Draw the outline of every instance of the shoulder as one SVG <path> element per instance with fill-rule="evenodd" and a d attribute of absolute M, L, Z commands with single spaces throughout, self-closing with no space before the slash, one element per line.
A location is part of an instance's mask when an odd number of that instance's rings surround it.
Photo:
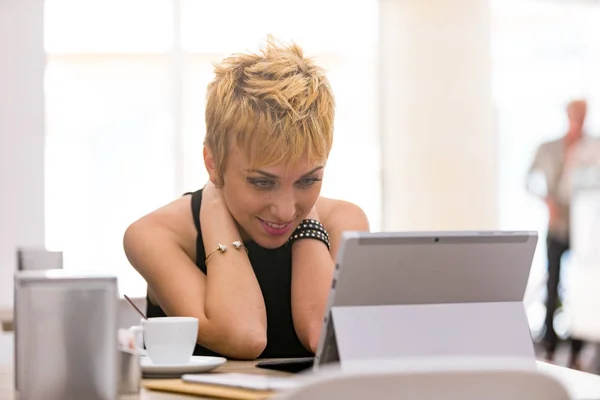
<path fill-rule="evenodd" d="M 191 208 L 191 195 L 184 195 L 161 207 L 148 213 L 132 223 L 127 229 L 125 233 L 124 244 L 126 247 L 128 243 L 134 243 L 140 240 L 147 241 L 152 241 L 153 237 L 160 237 L 161 241 L 167 238 L 182 248 L 190 257 L 195 258 L 195 252 L 196 228 L 194 224 Z"/>
<path fill-rule="evenodd" d="M 540 144 L 537 149 L 538 153 L 545 154 L 543 153 L 551 152 L 557 149 L 559 149 L 563 146 L 562 139 L 563 138 L 558 138 L 552 140 L 546 141 Z"/>
<path fill-rule="evenodd" d="M 538 168 L 545 169 L 551 168 L 562 156 L 564 143 L 561 138 L 547 141 L 540 144 L 536 150 L 533 165 Z"/>
<path fill-rule="evenodd" d="M 575 146 L 571 152 L 570 156 L 570 160 L 571 164 L 578 165 L 584 164 L 582 165 L 598 164 L 600 161 L 600 140 L 595 137 L 586 136 Z"/>
<path fill-rule="evenodd" d="M 367 215 L 361 207 L 351 202 L 323 197 L 320 197 L 316 205 L 318 214 L 324 226 L 329 230 L 354 230 L 369 231 L 369 223 Z"/>
<path fill-rule="evenodd" d="M 589 135 L 585 135 L 579 143 L 578 147 L 588 148 L 592 148 L 597 149 L 600 144 L 600 137 L 593 136 Z"/>

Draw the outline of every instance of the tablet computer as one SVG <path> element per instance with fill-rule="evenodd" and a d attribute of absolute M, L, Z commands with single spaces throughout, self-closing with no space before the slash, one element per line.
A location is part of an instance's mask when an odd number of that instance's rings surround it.
<path fill-rule="evenodd" d="M 524 296 L 537 243 L 537 231 L 502 231 L 382 232 L 378 233 L 350 231 L 343 233 L 325 317 L 313 368 L 339 361 L 338 343 L 332 316 L 332 310 L 341 308 L 395 305 L 420 305 L 464 303 L 522 302 Z"/>

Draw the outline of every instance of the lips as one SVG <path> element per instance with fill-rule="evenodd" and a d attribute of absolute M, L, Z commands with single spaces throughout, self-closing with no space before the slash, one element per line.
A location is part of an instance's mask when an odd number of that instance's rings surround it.
<path fill-rule="evenodd" d="M 290 230 L 293 221 L 281 224 L 271 222 L 258 218 L 262 226 L 266 233 L 270 235 L 276 236 L 280 236 L 286 234 Z"/>

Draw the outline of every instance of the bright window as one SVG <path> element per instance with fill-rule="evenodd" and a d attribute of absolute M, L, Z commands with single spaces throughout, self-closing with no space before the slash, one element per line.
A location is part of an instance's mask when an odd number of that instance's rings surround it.
<path fill-rule="evenodd" d="M 381 214 L 379 139 L 376 129 L 376 86 L 377 0 L 314 0 L 300 3 L 287 0 L 45 0 L 45 46 L 47 54 L 46 87 L 46 247 L 65 251 L 65 268 L 111 271 L 119 276 L 120 292 L 133 296 L 144 296 L 146 284 L 127 262 L 122 249 L 122 235 L 129 222 L 187 192 L 200 188 L 207 178 L 202 159 L 205 89 L 213 75 L 212 66 L 229 53 L 256 49 L 269 33 L 285 40 L 295 40 L 328 71 L 336 95 L 337 107 L 335 141 L 323 188 L 323 195 L 357 202 L 367 213 L 374 230 L 379 230 Z"/>

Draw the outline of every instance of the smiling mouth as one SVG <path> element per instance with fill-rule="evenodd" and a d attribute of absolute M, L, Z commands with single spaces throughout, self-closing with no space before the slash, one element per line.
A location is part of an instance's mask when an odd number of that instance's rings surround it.
<path fill-rule="evenodd" d="M 273 228 L 276 229 L 283 229 L 289 226 L 293 221 L 291 221 L 284 223 L 278 224 L 270 222 L 260 218 L 258 218 L 259 220 L 268 226 Z"/>
<path fill-rule="evenodd" d="M 261 219 L 262 218 L 257 218 L 261 223 L 263 227 L 267 234 L 274 236 L 279 236 L 284 235 L 288 233 L 292 225 L 293 220 L 285 223 L 275 223 Z"/>

